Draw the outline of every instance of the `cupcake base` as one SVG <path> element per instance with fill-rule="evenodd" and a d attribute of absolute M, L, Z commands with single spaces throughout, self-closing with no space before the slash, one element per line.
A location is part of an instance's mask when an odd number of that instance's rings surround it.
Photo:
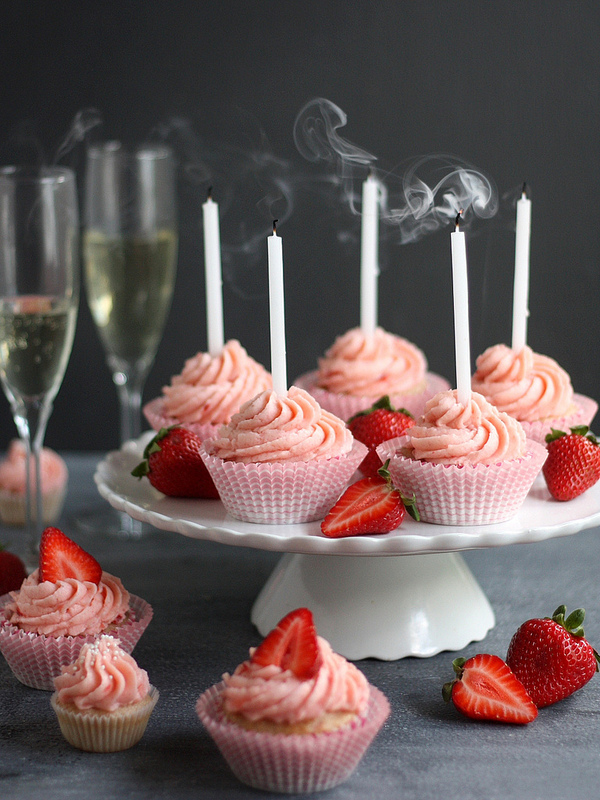
<path fill-rule="evenodd" d="M 355 396 L 348 394 L 339 394 L 328 391 L 317 385 L 318 371 L 314 370 L 299 377 L 293 382 L 298 386 L 306 390 L 316 399 L 320 406 L 346 421 L 359 412 L 370 408 L 380 397 Z M 421 391 L 410 393 L 390 394 L 390 402 L 394 408 L 403 408 L 407 410 L 416 418 L 422 414 L 426 402 L 439 392 L 450 389 L 450 385 L 446 379 L 434 373 L 426 373 L 426 388 Z"/>
<path fill-rule="evenodd" d="M 59 702 L 57 692 L 51 696 L 51 704 L 57 715 L 61 731 L 66 740 L 73 746 L 84 751 L 101 753 L 116 752 L 128 749 L 137 743 L 143 736 L 150 716 L 159 698 L 159 691 L 151 685 L 148 696 L 141 701 L 110 712 L 93 709 L 79 710 L 76 706 Z"/>
<path fill-rule="evenodd" d="M 25 494 L 0 490 L 0 519 L 4 524 L 12 526 L 24 526 L 26 522 Z M 63 508 L 67 487 L 42 495 L 42 518 L 45 525 L 54 524 L 59 518 Z"/>
<path fill-rule="evenodd" d="M 546 448 L 537 442 L 527 439 L 527 452 L 523 457 L 488 465 L 475 464 L 451 465 L 424 462 L 403 456 L 401 451 L 409 439 L 405 436 L 385 442 L 378 446 L 377 452 L 383 462 L 390 458 L 389 469 L 393 484 L 404 494 L 411 497 L 414 493 L 422 521 L 442 525 L 463 525 L 468 526 L 493 524 L 511 519 L 518 511 L 526 497 L 547 456 Z"/>
<path fill-rule="evenodd" d="M 222 683 L 208 689 L 198 700 L 196 708 L 199 717 L 237 778 L 242 782 L 257 789 L 287 793 L 307 793 L 325 790 L 338 785 L 347 779 L 354 770 L 391 711 L 387 699 L 376 687 L 371 686 L 368 709 L 364 718 L 356 718 L 354 722 L 333 732 L 310 734 L 274 734 L 247 730 L 228 720 L 224 715 L 221 702 Z"/>
<path fill-rule="evenodd" d="M 598 403 L 591 398 L 581 395 L 574 394 L 573 399 L 575 410 L 570 414 L 559 418 L 545 419 L 532 422 L 521 421 L 522 426 L 528 439 L 531 439 L 545 445 L 545 436 L 550 433 L 552 429 L 562 430 L 568 433 L 571 427 L 586 425 L 590 425 L 598 409 Z"/>
<path fill-rule="evenodd" d="M 4 620 L 0 625 L 0 649 L 13 673 L 20 682 L 32 688 L 50 691 L 54 691 L 54 678 L 60 674 L 63 667 L 75 662 L 84 643 L 93 643 L 98 636 L 92 635 L 66 636 L 55 637 L 26 632 Z M 153 612 L 152 607 L 142 599 L 130 594 L 130 605 L 129 612 L 124 620 L 110 626 L 103 632 L 119 639 L 122 647 L 126 652 L 131 653 L 152 618 Z M 3 620 L 3 607 L 13 600 L 8 593 L 0 598 L 0 620 Z"/>

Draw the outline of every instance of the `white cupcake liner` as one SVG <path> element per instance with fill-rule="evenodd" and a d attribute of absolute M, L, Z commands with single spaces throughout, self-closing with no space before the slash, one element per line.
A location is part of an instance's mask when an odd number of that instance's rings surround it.
<path fill-rule="evenodd" d="M 0 519 L 4 524 L 14 526 L 24 526 L 26 522 L 26 511 L 25 494 L 18 493 L 0 489 Z M 58 520 L 61 514 L 66 494 L 66 485 L 61 489 L 55 490 L 42 495 L 42 516 L 44 525 L 51 525 Z"/>
<path fill-rule="evenodd" d="M 304 389 L 312 395 L 319 405 L 345 421 L 347 421 L 357 413 L 371 407 L 379 398 L 334 393 L 317 386 L 318 371 L 312 371 L 301 376 L 293 382 Z M 403 408 L 407 410 L 416 418 L 422 414 L 427 401 L 440 391 L 448 390 L 451 386 L 446 379 L 433 373 L 426 373 L 426 389 L 420 392 L 390 394 L 390 402 L 394 408 Z"/>
<path fill-rule="evenodd" d="M 390 458 L 389 469 L 393 483 L 403 494 L 410 496 L 415 495 L 421 521 L 444 525 L 486 525 L 508 520 L 516 514 L 524 501 L 547 456 L 546 447 L 532 440 L 526 440 L 527 453 L 522 457 L 489 465 L 476 464 L 456 465 L 435 464 L 406 457 L 397 452 L 408 443 L 408 436 L 403 436 L 384 442 L 377 447 L 377 452 L 383 462 Z"/>
<path fill-rule="evenodd" d="M 93 709 L 79 710 L 73 705 L 66 705 L 59 702 L 57 692 L 51 696 L 51 704 L 57 715 L 61 731 L 66 740 L 73 746 L 84 751 L 101 753 L 116 752 L 128 749 L 137 743 L 143 736 L 150 716 L 159 698 L 159 692 L 155 687 L 150 686 L 149 694 L 144 700 L 118 709 L 113 712 L 105 712 Z"/>
<path fill-rule="evenodd" d="M 210 447 L 210 439 L 200 448 L 201 456 L 215 484 L 227 512 L 236 519 L 248 522 L 268 524 L 291 524 L 308 522 L 324 518 L 330 509 L 337 500 L 368 451 L 365 445 L 355 439 L 350 452 L 339 457 L 298 462 L 256 463 L 248 464 L 225 460 L 208 454 L 206 447 Z"/>
<path fill-rule="evenodd" d="M 531 439 L 545 445 L 545 436 L 550 433 L 552 429 L 562 430 L 568 433 L 571 427 L 586 425 L 590 425 L 598 409 L 598 403 L 591 398 L 582 395 L 574 394 L 573 399 L 576 410 L 569 415 L 556 418 L 539 420 L 533 422 L 521 421 L 522 426 L 528 439 Z"/>
<path fill-rule="evenodd" d="M 4 620 L 3 610 L 7 603 L 12 602 L 12 597 L 7 594 L 0 598 L 0 649 L 15 677 L 22 683 L 32 688 L 50 691 L 54 690 L 54 678 L 60 674 L 63 667 L 76 661 L 83 644 L 92 643 L 102 634 L 94 635 L 63 636 L 55 637 L 27 632 Z M 102 633 L 109 634 L 119 639 L 123 650 L 131 653 L 152 618 L 153 612 L 152 607 L 141 598 L 130 595 L 129 612 L 124 620 L 109 626 Z"/>
<path fill-rule="evenodd" d="M 175 418 L 170 416 L 164 412 L 164 397 L 158 397 L 144 405 L 143 412 L 148 422 L 155 431 L 158 431 L 162 428 L 168 428 L 174 425 L 190 430 L 204 440 L 216 436 L 220 428 L 223 423 L 214 424 L 204 423 L 183 422 Z"/>
<path fill-rule="evenodd" d="M 245 784 L 261 790 L 289 793 L 307 793 L 325 790 L 340 784 L 351 775 L 373 739 L 391 712 L 386 696 L 371 685 L 368 708 L 365 716 L 336 731 L 312 734 L 297 734 L 269 733 L 247 730 L 228 720 L 222 713 L 221 694 L 223 683 L 212 687 L 202 694 L 196 705 L 197 714 L 211 736 L 236 777 Z"/>

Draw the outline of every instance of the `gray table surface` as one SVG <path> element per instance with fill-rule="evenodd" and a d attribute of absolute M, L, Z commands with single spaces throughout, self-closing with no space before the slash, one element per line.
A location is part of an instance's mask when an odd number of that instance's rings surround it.
<path fill-rule="evenodd" d="M 21 686 L 0 657 L 0 799 L 42 798 L 46 800 L 127 798 L 133 800 L 277 796 L 249 789 L 235 779 L 195 715 L 196 697 L 246 657 L 248 648 L 260 639 L 249 618 L 252 603 L 279 558 L 278 554 L 188 539 L 175 533 L 154 530 L 139 541 L 126 541 L 101 533 L 82 532 L 76 520 L 108 506 L 97 493 L 92 478 L 98 454 L 67 454 L 71 478 L 67 503 L 59 526 L 98 558 L 104 569 L 121 577 L 126 587 L 152 604 L 155 616 L 136 648 L 135 657 L 162 693 L 142 741 L 132 749 L 118 754 L 88 754 L 74 749 L 62 739 L 47 693 Z M 371 682 L 387 694 L 393 709 L 390 717 L 349 781 L 319 796 L 340 800 L 376 797 L 409 800 L 452 798 L 488 800 L 495 798 L 590 798 L 596 795 L 600 774 L 600 680 L 598 676 L 574 696 L 541 711 L 537 720 L 525 727 L 472 722 L 460 716 L 441 700 L 441 685 L 452 677 L 451 661 L 457 654 L 445 652 L 427 659 L 408 658 L 390 663 L 369 659 L 357 663 Z M 513 631 L 528 617 L 549 615 L 560 604 L 587 609 L 586 637 L 600 648 L 599 529 L 593 529 L 532 545 L 506 546 L 463 554 L 494 607 L 498 623 L 483 642 L 470 644 L 463 653 L 491 652 L 504 656 Z M 0 540 L 17 540 L 18 530 L 2 528 Z"/>

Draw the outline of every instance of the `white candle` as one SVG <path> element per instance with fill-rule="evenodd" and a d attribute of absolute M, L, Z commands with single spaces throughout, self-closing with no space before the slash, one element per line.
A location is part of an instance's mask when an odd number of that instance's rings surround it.
<path fill-rule="evenodd" d="M 526 344 L 527 336 L 527 319 L 529 315 L 528 306 L 530 259 L 531 201 L 527 198 L 524 185 L 522 196 L 517 202 L 516 223 L 515 262 L 513 305 L 512 349 L 519 353 Z"/>
<path fill-rule="evenodd" d="M 273 222 L 273 234 L 267 238 L 268 246 L 269 307 L 270 322 L 271 370 L 274 390 L 281 395 L 287 394 L 286 345 L 285 330 L 284 295 L 283 266 L 282 239 L 276 234 L 276 221 Z"/>
<path fill-rule="evenodd" d="M 465 406 L 470 401 L 471 383 L 468 284 L 467 262 L 465 236 L 463 232 L 459 230 L 460 213 L 456 219 L 456 230 L 451 233 L 451 241 L 453 285 L 454 322 L 456 373 L 456 382 L 458 401 Z"/>
<path fill-rule="evenodd" d="M 377 180 L 370 174 L 363 183 L 362 194 L 361 254 L 360 326 L 365 336 L 369 336 L 373 334 L 377 324 L 377 283 L 379 271 L 378 266 L 378 231 L 379 215 L 378 211 L 380 186 Z"/>
<path fill-rule="evenodd" d="M 204 250 L 205 262 L 205 282 L 208 346 L 208 352 L 213 357 L 217 356 L 222 351 L 224 343 L 221 259 L 219 220 L 219 208 L 217 203 L 212 200 L 209 189 L 209 195 L 203 207 Z"/>

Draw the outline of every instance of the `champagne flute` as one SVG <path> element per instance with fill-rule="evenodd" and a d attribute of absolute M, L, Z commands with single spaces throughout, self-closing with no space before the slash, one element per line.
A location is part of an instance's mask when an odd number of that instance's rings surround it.
<path fill-rule="evenodd" d="M 10 404 L 15 423 L 26 448 L 26 539 L 24 557 L 29 567 L 37 565 L 40 538 L 43 525 L 40 465 L 40 455 L 53 401 L 62 382 L 73 344 L 79 296 L 79 230 L 76 183 L 72 170 L 60 167 L 36 168 L 10 166 L 0 169 L 0 381 Z"/>
<path fill-rule="evenodd" d="M 109 141 L 88 148 L 85 195 L 84 272 L 88 303 L 102 343 L 119 399 L 121 444 L 141 435 L 141 402 L 143 387 L 154 360 L 171 304 L 175 280 L 178 240 L 176 218 L 174 161 L 171 150 L 163 145 L 142 146 L 130 156 L 119 142 Z M 122 512 L 119 516 L 119 533 L 139 537 L 143 525 Z"/>

